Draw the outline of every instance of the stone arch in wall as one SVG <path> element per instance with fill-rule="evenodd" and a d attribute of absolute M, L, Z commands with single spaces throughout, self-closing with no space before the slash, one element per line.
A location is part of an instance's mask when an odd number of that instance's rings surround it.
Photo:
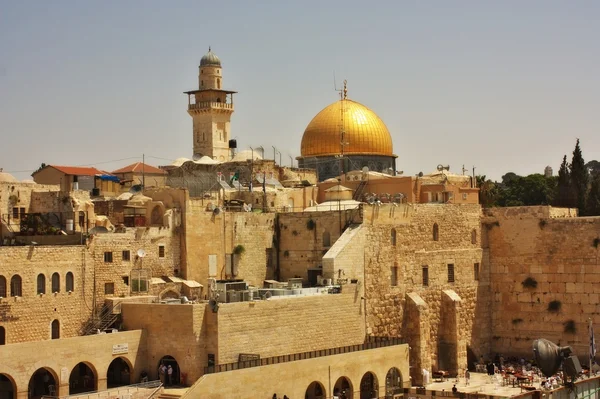
<path fill-rule="evenodd" d="M 38 274 L 37 279 L 37 289 L 36 293 L 39 294 L 45 294 L 46 292 L 46 279 L 44 274 Z"/>
<path fill-rule="evenodd" d="M 60 337 L 60 323 L 58 319 L 56 319 L 52 321 L 50 325 L 51 339 L 59 339 Z"/>
<path fill-rule="evenodd" d="M 360 383 L 360 399 L 366 399 L 377 398 L 379 397 L 378 392 L 379 388 L 377 376 L 372 372 L 366 372 L 363 376 Z"/>
<path fill-rule="evenodd" d="M 69 377 L 69 394 L 76 394 L 90 392 L 97 390 L 97 373 L 93 365 L 88 362 L 79 362 L 72 370 Z"/>
<path fill-rule="evenodd" d="M 305 399 L 324 399 L 326 398 L 326 394 L 325 389 L 322 383 L 318 381 L 313 381 L 307 388 L 305 395 Z"/>
<path fill-rule="evenodd" d="M 52 293 L 55 293 L 60 292 L 60 275 L 56 272 L 52 274 L 51 279 L 51 285 Z"/>
<path fill-rule="evenodd" d="M 11 279 L 10 286 L 10 293 L 11 297 L 21 297 L 22 295 L 22 280 L 20 276 L 18 275 L 13 275 Z"/>
<path fill-rule="evenodd" d="M 386 397 L 392 397 L 395 395 L 403 393 L 402 378 L 401 373 L 398 368 L 393 367 L 389 369 L 386 375 L 385 387 L 385 391 Z"/>
<path fill-rule="evenodd" d="M 163 205 L 158 204 L 153 207 L 153 208 L 151 212 L 150 223 L 151 226 L 163 226 L 163 218 L 165 211 L 165 209 Z"/>
<path fill-rule="evenodd" d="M 181 297 L 180 293 L 176 291 L 173 287 L 169 287 L 159 293 L 159 300 L 170 299 L 177 299 Z"/>
<path fill-rule="evenodd" d="M 16 385 L 14 379 L 10 375 L 6 374 L 0 373 L 0 398 L 7 399 L 16 399 L 16 391 L 17 393 Z"/>
<path fill-rule="evenodd" d="M 28 386 L 28 398 L 38 398 L 44 395 L 51 396 L 58 396 L 58 381 L 59 381 L 57 373 L 49 367 L 43 367 L 36 370 L 31 377 Z"/>
<path fill-rule="evenodd" d="M 130 362 L 127 358 L 123 357 L 117 357 L 112 361 L 108 367 L 107 372 L 107 387 L 110 388 L 129 385 L 132 383 L 131 375 L 133 368 Z"/>
<path fill-rule="evenodd" d="M 175 358 L 169 355 L 164 355 L 160 360 L 158 364 L 157 369 L 158 369 L 163 365 L 166 367 L 171 366 L 172 370 L 173 370 L 172 375 L 170 381 L 167 373 L 166 372 L 162 378 L 159 374 L 159 377 L 166 387 L 167 386 L 175 385 L 179 384 L 180 378 L 180 371 L 178 363 Z"/>
<path fill-rule="evenodd" d="M 334 386 L 333 391 L 333 395 L 336 396 L 347 399 L 353 399 L 353 386 L 349 378 L 343 376 L 339 377 Z"/>

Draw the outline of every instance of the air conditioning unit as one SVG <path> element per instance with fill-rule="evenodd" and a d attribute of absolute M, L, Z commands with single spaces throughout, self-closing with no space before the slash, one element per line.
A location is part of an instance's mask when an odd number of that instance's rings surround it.
<path fill-rule="evenodd" d="M 239 302 L 243 301 L 243 296 L 241 291 L 227 291 L 226 295 L 227 299 L 227 303 Z"/>
<path fill-rule="evenodd" d="M 323 285 L 326 286 L 331 286 L 332 284 L 332 279 L 323 279 Z"/>
<path fill-rule="evenodd" d="M 297 289 L 302 288 L 302 278 L 290 278 L 288 281 L 288 289 Z"/>

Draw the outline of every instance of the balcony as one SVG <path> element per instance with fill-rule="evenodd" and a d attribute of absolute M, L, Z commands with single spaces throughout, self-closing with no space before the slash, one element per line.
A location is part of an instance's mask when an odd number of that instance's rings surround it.
<path fill-rule="evenodd" d="M 233 104 L 231 103 L 215 102 L 201 102 L 199 103 L 193 104 L 189 104 L 188 106 L 188 110 L 201 110 L 215 108 L 213 109 L 218 109 L 233 110 Z"/>

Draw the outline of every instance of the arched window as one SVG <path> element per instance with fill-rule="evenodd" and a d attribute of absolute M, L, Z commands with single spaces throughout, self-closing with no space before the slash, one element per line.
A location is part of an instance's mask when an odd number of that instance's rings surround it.
<path fill-rule="evenodd" d="M 7 297 L 7 284 L 6 279 L 4 276 L 0 276 L 0 297 Z"/>
<path fill-rule="evenodd" d="M 437 223 L 436 222 L 433 226 L 433 240 L 435 241 L 439 241 L 439 227 Z"/>
<path fill-rule="evenodd" d="M 477 244 L 477 232 L 474 228 L 474 230 L 472 230 L 471 236 L 471 240 L 472 244 Z"/>
<path fill-rule="evenodd" d="M 14 275 L 11 279 L 11 296 L 14 297 L 18 297 L 22 296 L 22 280 L 20 276 L 18 275 Z"/>
<path fill-rule="evenodd" d="M 220 79 L 217 79 L 217 88 L 220 89 L 221 89 L 221 83 Z"/>
<path fill-rule="evenodd" d="M 59 339 L 60 337 L 60 322 L 56 319 L 52 321 L 51 326 L 51 339 Z"/>
<path fill-rule="evenodd" d="M 52 292 L 53 293 L 61 292 L 60 291 L 60 277 L 58 273 L 53 273 L 51 278 Z"/>
<path fill-rule="evenodd" d="M 330 233 L 326 231 L 323 234 L 322 238 L 323 240 L 323 247 L 330 247 L 331 245 Z"/>
<path fill-rule="evenodd" d="M 204 85 L 203 81 L 201 79 L 201 87 L 205 86 Z"/>
<path fill-rule="evenodd" d="M 46 292 L 46 282 L 45 275 L 43 274 L 39 274 L 37 277 L 37 294 L 45 294 Z"/>
<path fill-rule="evenodd" d="M 392 229 L 391 232 L 391 244 L 392 246 L 396 246 L 396 238 L 397 234 L 395 229 Z"/>
<path fill-rule="evenodd" d="M 66 275 L 66 291 L 70 292 L 74 291 L 74 277 L 72 272 L 68 272 Z"/>

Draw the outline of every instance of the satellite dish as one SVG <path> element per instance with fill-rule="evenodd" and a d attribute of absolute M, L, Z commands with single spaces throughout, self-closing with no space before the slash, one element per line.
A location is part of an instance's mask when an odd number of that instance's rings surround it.
<path fill-rule="evenodd" d="M 364 173 L 368 173 L 369 171 L 369 170 L 368 166 L 364 166 L 362 169 L 363 174 Z"/>
<path fill-rule="evenodd" d="M 201 159 L 202 157 L 202 155 L 197 153 L 193 155 L 192 159 L 193 161 L 197 161 Z"/>
<path fill-rule="evenodd" d="M 145 257 L 146 255 L 146 253 L 144 249 L 138 249 L 137 254 L 138 257 L 141 258 Z"/>
<path fill-rule="evenodd" d="M 136 184 L 138 185 L 134 185 L 129 189 L 129 193 L 134 194 L 136 194 L 142 192 L 143 188 L 144 187 L 140 184 Z"/>
<path fill-rule="evenodd" d="M 563 368 L 565 373 L 573 380 L 581 373 L 581 367 L 579 361 L 576 356 L 572 355 L 572 350 L 570 346 L 560 347 L 552 342 L 545 339 L 538 339 L 533 342 L 533 349 L 535 360 L 543 374 L 547 377 L 553 376 L 564 362 Z"/>
<path fill-rule="evenodd" d="M 213 214 L 215 215 L 219 215 L 221 211 L 221 209 L 217 207 L 213 210 Z"/>
<path fill-rule="evenodd" d="M 269 291 L 268 290 L 265 294 L 265 299 L 270 299 L 272 297 L 272 293 Z"/>

